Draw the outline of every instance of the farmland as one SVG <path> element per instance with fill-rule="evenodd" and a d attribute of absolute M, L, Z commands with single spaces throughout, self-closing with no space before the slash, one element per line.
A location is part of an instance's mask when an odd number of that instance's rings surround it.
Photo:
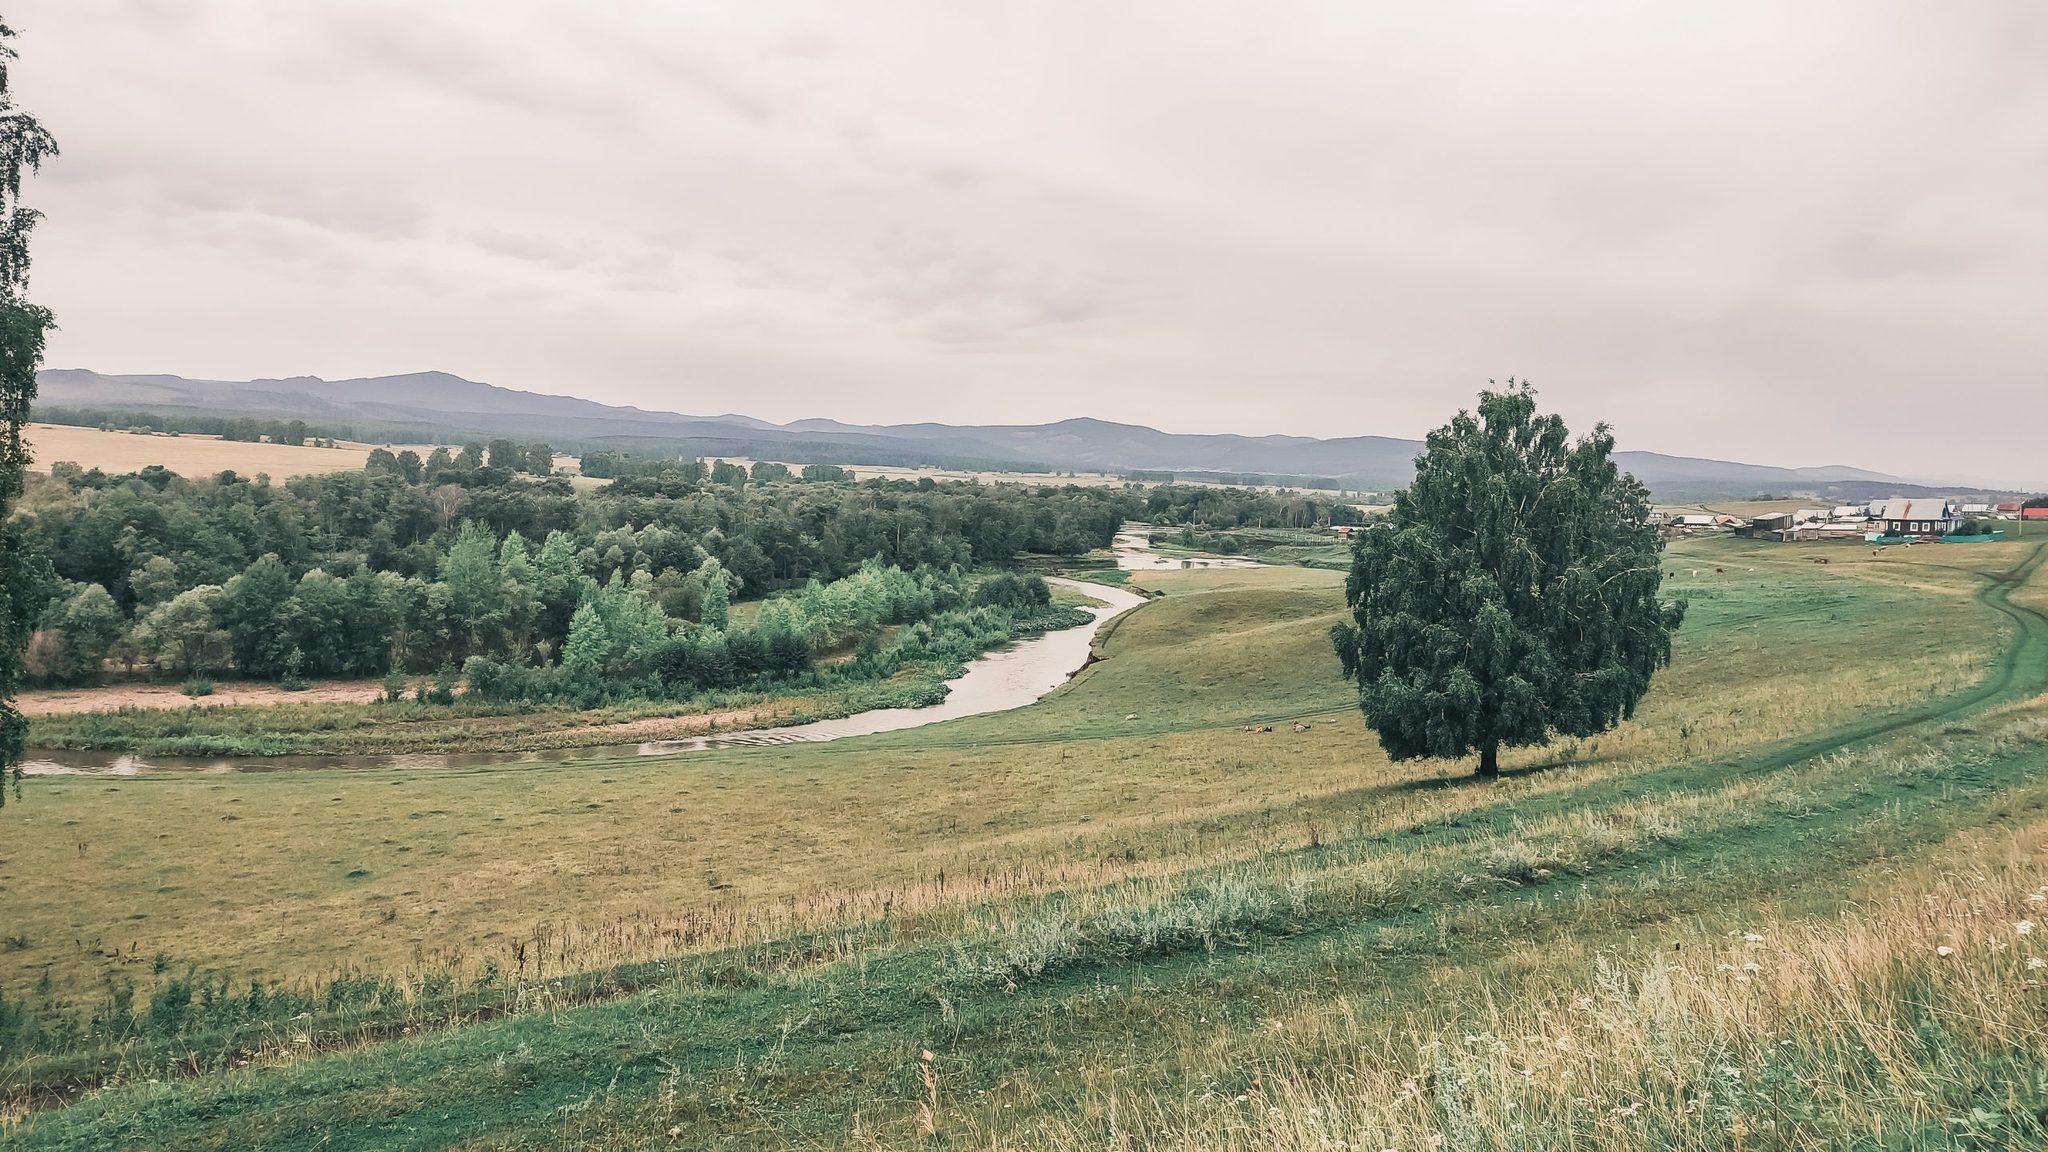
<path fill-rule="evenodd" d="M 1474 786 L 1467 764 L 1387 761 L 1359 720 L 1323 635 L 1342 616 L 1341 575 L 1302 567 L 1146 573 L 1133 580 L 1163 594 L 1098 639 L 1099 662 L 1051 699 L 1018 711 L 837 744 L 456 771 L 295 772 L 30 781 L 3 872 L 15 909 L 4 982 L 14 1136 L 25 1147 L 711 1146 L 1194 1143 L 1217 1147 L 1512 1146 L 1517 1131 L 1573 1132 L 1588 1148 L 1814 1146 L 1917 1147 L 2039 1141 L 2043 1019 L 2033 939 L 2014 932 L 2047 877 L 2048 581 L 2033 542 L 1886 552 L 1700 540 L 1673 545 L 1666 588 L 1692 602 L 1675 659 L 1631 723 L 1600 738 L 1514 753 L 1498 786 Z"/>
<path fill-rule="evenodd" d="M 47 473 L 53 463 L 71 461 L 88 470 L 97 468 L 110 473 L 132 472 L 154 464 L 184 475 L 208 475 L 228 469 L 249 476 L 268 474 L 275 478 L 361 470 L 372 445 L 343 442 L 332 448 L 232 441 L 202 435 L 160 435 L 53 424 L 28 424 L 24 434 L 34 450 L 34 469 Z"/>

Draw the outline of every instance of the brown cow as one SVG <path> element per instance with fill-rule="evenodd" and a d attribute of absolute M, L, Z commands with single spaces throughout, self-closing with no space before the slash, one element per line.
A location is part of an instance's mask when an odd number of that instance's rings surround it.
<path fill-rule="evenodd" d="M 1304 722 L 1296 722 L 1293 726 L 1294 732 L 1301 733 L 1310 731 L 1312 726 Z"/>

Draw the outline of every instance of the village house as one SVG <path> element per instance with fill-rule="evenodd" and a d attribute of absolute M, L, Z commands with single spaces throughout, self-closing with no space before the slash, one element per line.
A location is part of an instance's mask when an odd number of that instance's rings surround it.
<path fill-rule="evenodd" d="M 1957 521 L 1954 503 L 1944 498 L 1893 498 L 1873 507 L 1873 518 L 1881 521 L 1886 535 L 1896 537 L 1941 536 L 1953 529 Z"/>
<path fill-rule="evenodd" d="M 2022 509 L 2020 515 L 2023 521 L 2048 521 L 2048 507 L 2031 507 Z"/>
<path fill-rule="evenodd" d="M 1792 512 L 1782 512 L 1761 515 L 1754 517 L 1743 534 L 1755 539 L 1766 540 L 1784 540 L 1798 522 L 1797 514 Z"/>

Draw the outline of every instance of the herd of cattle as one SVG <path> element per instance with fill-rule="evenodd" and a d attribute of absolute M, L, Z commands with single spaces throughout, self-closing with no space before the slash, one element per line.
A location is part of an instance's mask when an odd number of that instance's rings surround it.
<path fill-rule="evenodd" d="M 1247 724 L 1240 731 L 1251 734 L 1264 733 L 1271 733 L 1276 729 L 1270 724 Z M 1310 731 L 1313 725 L 1303 722 L 1295 722 L 1292 726 L 1294 732 L 1299 733 Z"/>

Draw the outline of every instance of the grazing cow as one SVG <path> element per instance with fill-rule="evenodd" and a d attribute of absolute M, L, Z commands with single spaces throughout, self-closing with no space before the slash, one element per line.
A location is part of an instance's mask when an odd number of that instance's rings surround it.
<path fill-rule="evenodd" d="M 1829 558 L 1815 558 L 1814 561 L 1816 564 L 1825 565 L 1830 563 Z"/>
<path fill-rule="evenodd" d="M 1725 568 L 1721 567 L 1716 567 L 1715 570 L 1716 573 L 1725 573 Z"/>
<path fill-rule="evenodd" d="M 1301 733 L 1310 731 L 1312 726 L 1310 724 L 1302 722 L 1296 722 L 1293 726 L 1293 730 L 1297 733 Z"/>

